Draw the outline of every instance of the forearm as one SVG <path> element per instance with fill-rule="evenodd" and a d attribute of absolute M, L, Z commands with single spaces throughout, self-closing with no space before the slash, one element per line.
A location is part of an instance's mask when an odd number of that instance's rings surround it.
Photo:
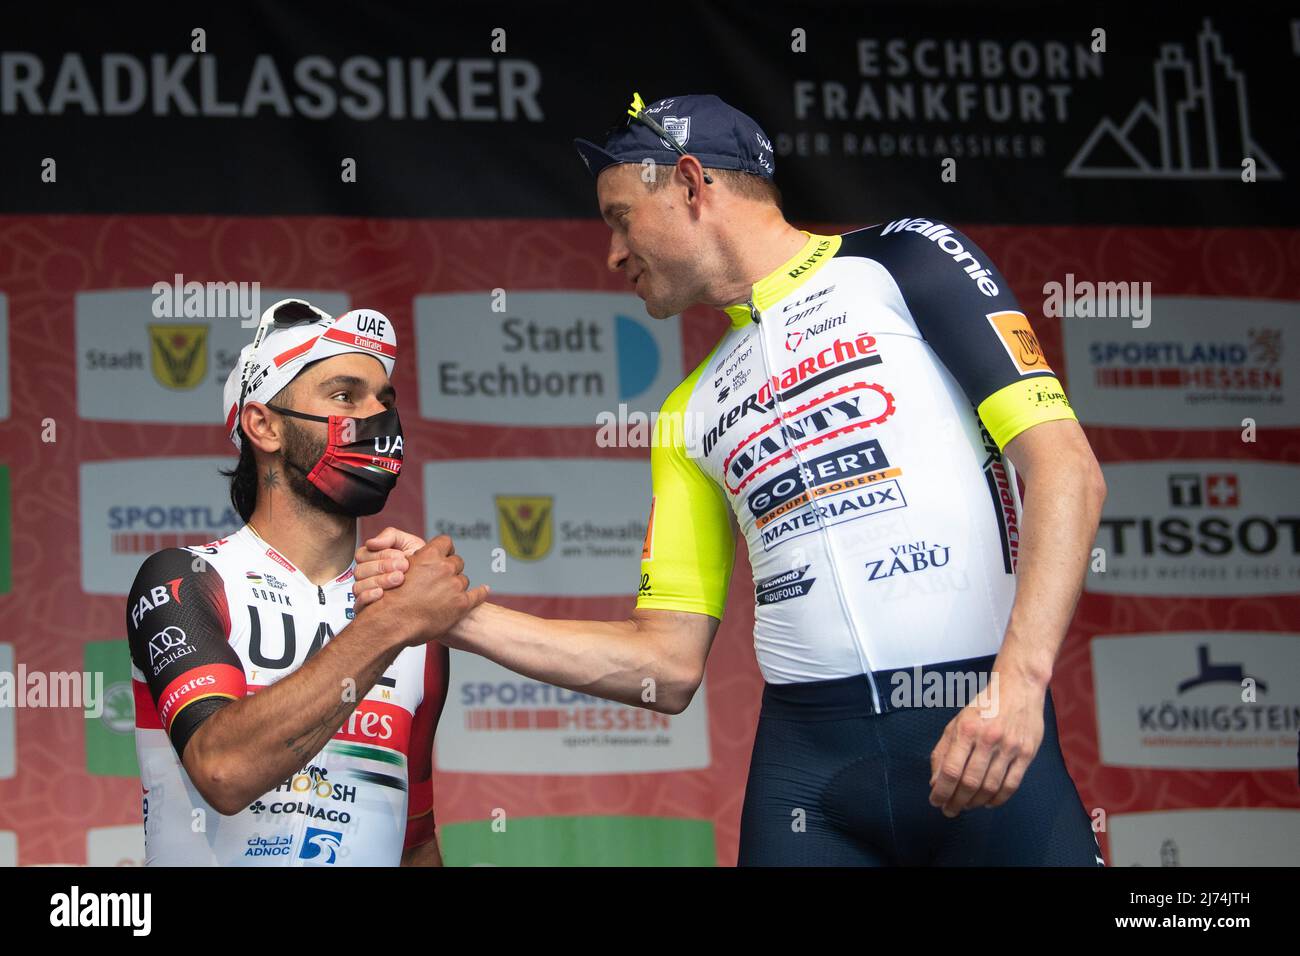
<path fill-rule="evenodd" d="M 1020 536 L 1016 593 L 1004 641 L 998 656 L 997 669 L 1046 687 L 1081 592 L 1100 516 L 1104 493 L 1099 490 L 1088 467 L 1058 467 L 1036 475 L 1032 483 L 1027 482 Z"/>
<path fill-rule="evenodd" d="M 332 640 L 294 673 L 256 694 L 222 708 L 205 721 L 191 739 L 184 754 L 185 767 L 202 783 L 203 794 L 222 812 L 235 812 L 286 779 L 324 747 L 400 652 L 402 646 L 386 633 L 380 619 L 361 617 Z"/>
<path fill-rule="evenodd" d="M 621 621 L 549 620 L 485 603 L 459 622 L 449 635 L 451 646 L 477 653 L 517 673 L 553 685 L 631 705 L 658 709 L 685 694 L 687 701 L 695 687 L 685 688 L 685 667 L 634 619 Z"/>
<path fill-rule="evenodd" d="M 425 843 L 405 850 L 402 857 L 401 866 L 413 866 L 442 867 L 443 863 L 436 837 L 435 835 Z"/>

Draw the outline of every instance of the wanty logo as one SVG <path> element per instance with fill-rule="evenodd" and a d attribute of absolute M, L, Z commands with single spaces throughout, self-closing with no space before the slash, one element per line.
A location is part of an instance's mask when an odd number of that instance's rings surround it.
<path fill-rule="evenodd" d="M 878 424 L 889 418 L 896 410 L 893 396 L 878 384 L 859 382 L 837 388 L 783 414 L 779 420 L 770 422 L 750 435 L 728 455 L 723 464 L 729 492 L 739 494 L 748 483 L 768 469 L 790 458 L 794 453 L 850 432 Z"/>
<path fill-rule="evenodd" d="M 1246 78 L 1224 51 L 1222 40 L 1206 18 L 1194 52 L 1177 42 L 1163 44 L 1154 65 L 1154 98 L 1140 99 L 1123 122 L 1117 125 L 1110 117 L 1103 118 L 1065 169 L 1066 177 L 1104 178 L 1237 179 L 1242 175 L 1242 159 L 1254 159 L 1257 179 L 1282 179 L 1281 171 L 1255 141 L 1250 131 Z"/>

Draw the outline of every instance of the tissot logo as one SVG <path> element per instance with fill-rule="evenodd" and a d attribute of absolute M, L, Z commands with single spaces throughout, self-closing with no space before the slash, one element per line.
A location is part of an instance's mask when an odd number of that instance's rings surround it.
<path fill-rule="evenodd" d="M 1299 468 L 1294 464 L 1245 460 L 1188 460 L 1116 463 L 1103 466 L 1109 490 L 1096 538 L 1106 563 L 1089 571 L 1086 587 L 1092 591 L 1118 593 L 1225 595 L 1294 593 L 1300 586 L 1300 509 L 1296 508 L 1295 488 L 1300 485 Z"/>
<path fill-rule="evenodd" d="M 1169 480 L 1170 504 L 1174 508 L 1219 507 L 1236 507 L 1239 503 L 1238 479 L 1235 473 L 1203 474 L 1170 474 Z"/>

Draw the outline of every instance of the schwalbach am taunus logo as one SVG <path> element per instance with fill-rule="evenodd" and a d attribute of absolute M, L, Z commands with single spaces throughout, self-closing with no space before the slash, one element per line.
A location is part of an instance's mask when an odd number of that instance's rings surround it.
<path fill-rule="evenodd" d="M 165 387 L 178 390 L 195 388 L 203 382 L 207 371 L 207 348 L 208 328 L 207 324 L 174 325 L 150 323 L 148 328 L 151 345 L 152 369 L 156 380 Z"/>
<path fill-rule="evenodd" d="M 537 560 L 544 557 L 551 549 L 553 538 L 553 496 L 509 496 L 499 495 L 495 497 L 501 543 L 510 556 L 524 560 Z"/>

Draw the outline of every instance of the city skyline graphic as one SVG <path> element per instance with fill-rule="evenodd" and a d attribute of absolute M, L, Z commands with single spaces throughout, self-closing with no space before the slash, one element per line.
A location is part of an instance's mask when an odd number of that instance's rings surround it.
<path fill-rule="evenodd" d="M 1066 177 L 1106 178 L 1239 179 L 1242 173 L 1242 161 L 1249 156 L 1256 162 L 1256 179 L 1282 180 L 1282 172 L 1251 136 L 1246 77 L 1224 50 L 1223 41 L 1207 17 L 1197 38 L 1195 53 L 1190 55 L 1185 44 L 1178 42 L 1163 43 L 1152 67 L 1155 99 L 1140 99 L 1120 125 L 1109 116 L 1103 117 L 1065 169 Z"/>

